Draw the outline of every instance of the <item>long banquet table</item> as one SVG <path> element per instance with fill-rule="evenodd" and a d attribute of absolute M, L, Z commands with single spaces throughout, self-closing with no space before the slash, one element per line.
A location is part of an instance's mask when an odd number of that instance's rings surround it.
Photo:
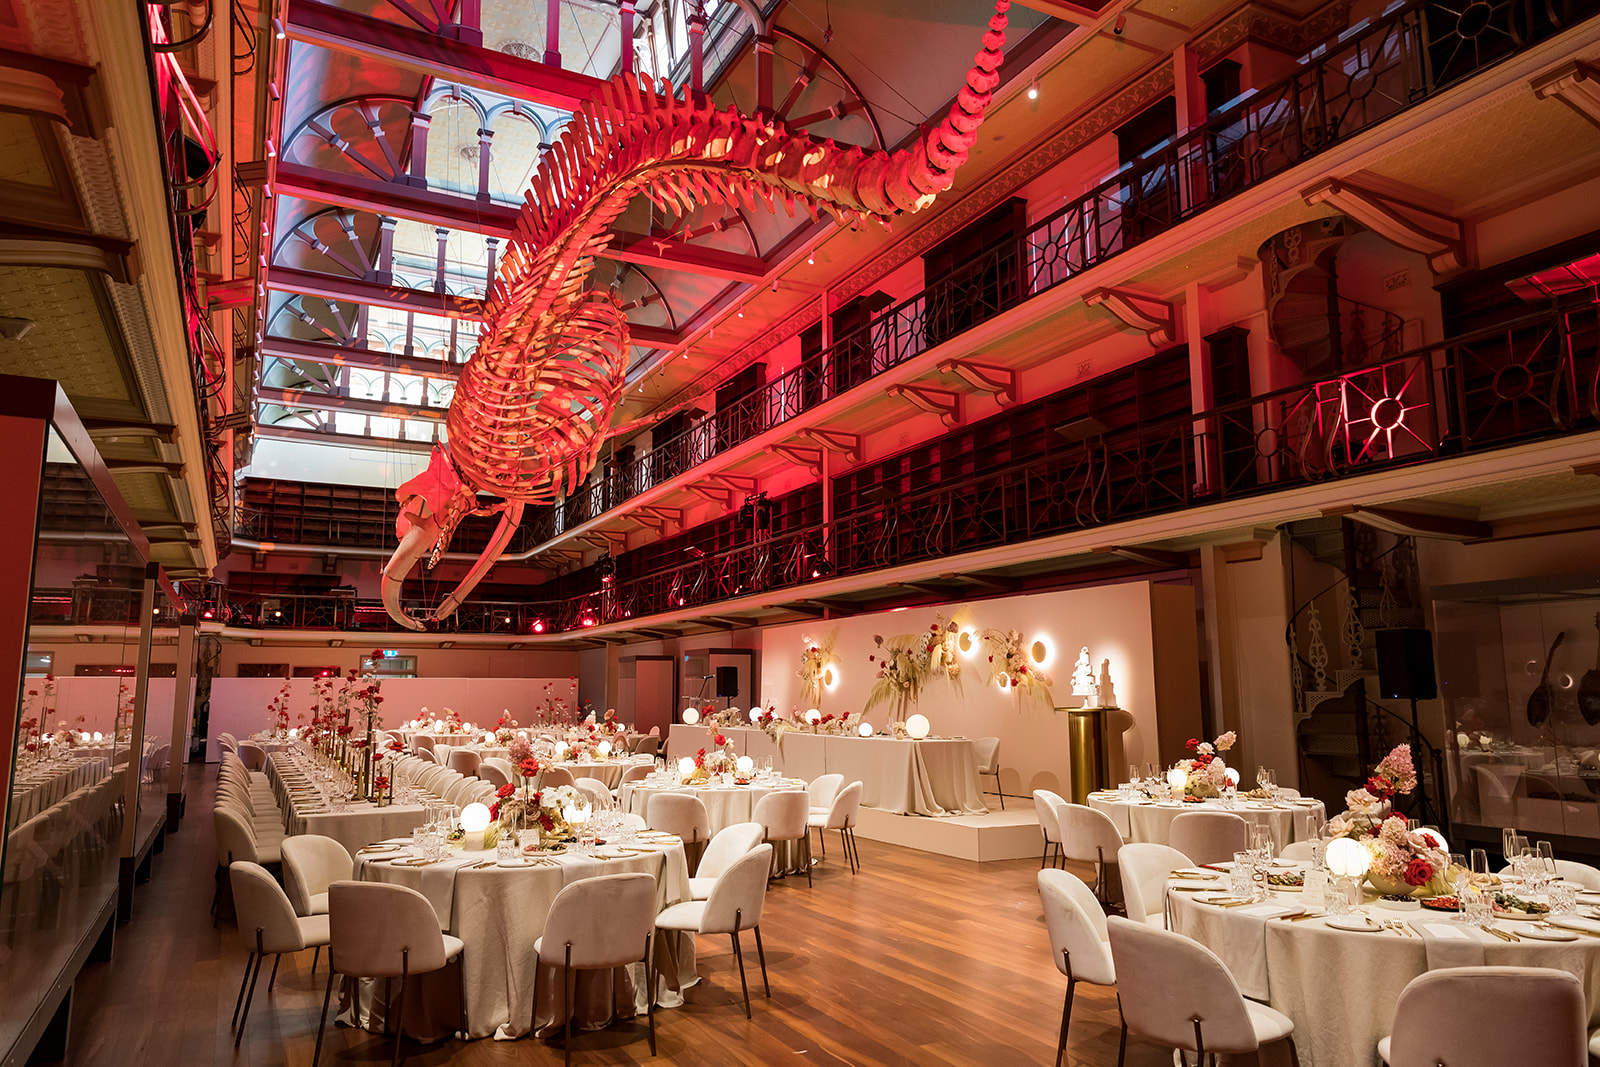
<path fill-rule="evenodd" d="M 810 781 L 826 773 L 842 773 L 846 782 L 860 780 L 863 784 L 862 805 L 895 813 L 934 816 L 984 814 L 988 810 L 979 787 L 973 742 L 964 738 L 932 738 L 914 741 L 882 737 L 865 738 L 796 730 L 783 732 L 775 742 L 759 727 L 728 727 L 719 731 L 733 743 L 736 752 L 759 759 L 772 754 L 775 768 L 789 777 Z M 675 724 L 669 739 L 669 758 L 674 760 L 706 746 L 708 730 L 704 727 Z"/>
<path fill-rule="evenodd" d="M 383 807 L 363 801 L 349 803 L 344 811 L 333 811 L 325 802 L 307 775 L 300 771 L 295 757 L 289 754 L 275 754 L 268 759 L 267 772 L 285 820 L 285 832 L 289 835 L 312 834 L 333 838 L 352 853 L 374 842 L 397 837 L 409 837 L 411 831 L 426 822 L 426 806 L 418 804 L 390 804 Z"/>
<path fill-rule="evenodd" d="M 1426 911 L 1400 912 L 1378 907 L 1370 890 L 1361 911 L 1377 921 L 1398 920 L 1414 937 L 1388 930 L 1366 932 L 1332 929 L 1322 917 L 1288 923 L 1269 913 L 1302 911 L 1299 893 L 1273 891 L 1267 904 L 1225 908 L 1200 901 L 1193 892 L 1172 891 L 1167 894 L 1172 927 L 1216 952 L 1230 969 L 1244 995 L 1266 1003 L 1292 1018 L 1299 1061 L 1303 1067 L 1380 1067 L 1375 1044 L 1392 1031 L 1398 997 L 1409 981 L 1433 967 L 1474 965 L 1551 967 L 1573 973 L 1584 983 L 1590 1028 L 1600 1024 L 1600 938 L 1580 935 L 1573 940 L 1556 942 L 1525 939 L 1512 943 L 1450 921 L 1448 914 Z M 1168 884 L 1226 889 L 1225 882 L 1196 883 L 1179 880 Z M 1501 919 L 1496 927 L 1515 933 L 1527 923 Z"/>
<path fill-rule="evenodd" d="M 110 773 L 110 759 L 104 756 L 92 756 L 88 758 L 67 758 L 36 765 L 17 775 L 12 791 L 9 808 L 12 826 L 17 827 L 83 787 L 98 782 Z"/>
<path fill-rule="evenodd" d="M 623 873 L 648 873 L 657 880 L 657 910 L 690 899 L 684 844 L 664 839 L 658 843 L 641 842 L 633 847 L 654 849 L 648 853 L 619 853 L 614 846 L 600 847 L 595 856 L 560 855 L 534 867 L 472 869 L 474 864 L 495 861 L 495 851 L 454 851 L 447 861 L 423 867 L 405 866 L 357 854 L 356 879 L 406 885 L 426 895 L 439 915 L 441 928 L 464 941 L 459 984 L 455 967 L 411 978 L 406 1000 L 406 1034 L 424 1041 L 443 1040 L 460 1028 L 464 1010 L 467 1037 L 509 1039 L 528 1034 L 533 1023 L 541 1030 L 559 1024 L 560 978 L 553 968 L 543 974 L 537 1020 L 531 1018 L 536 960 L 533 944 L 542 934 L 550 907 L 562 887 L 584 878 Z M 582 972 L 578 981 L 574 1021 L 581 1028 L 600 1028 L 616 1017 L 643 1012 L 647 1006 L 643 964 L 612 972 Z M 676 935 L 671 953 L 658 937 L 656 1005 L 671 1008 L 682 1003 L 681 990 L 697 981 L 693 935 Z M 344 1020 L 378 1031 L 384 1027 L 383 983 L 363 982 L 346 992 Z"/>

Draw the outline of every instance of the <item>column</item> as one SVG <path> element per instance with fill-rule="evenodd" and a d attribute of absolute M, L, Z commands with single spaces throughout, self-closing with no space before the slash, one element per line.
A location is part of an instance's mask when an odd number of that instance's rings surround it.
<path fill-rule="evenodd" d="M 125 922 L 132 918 L 132 905 L 137 862 L 139 814 L 150 661 L 156 600 L 156 584 L 160 566 L 152 562 L 146 564 L 140 604 L 140 631 L 129 744 L 131 749 L 124 785 L 124 813 L 121 837 L 118 904 L 118 921 Z"/>
<path fill-rule="evenodd" d="M 198 618 L 191 613 L 180 618 L 176 664 L 175 686 L 169 755 L 166 833 L 175 833 L 184 812 L 183 778 L 188 756 L 189 723 L 191 716 Z"/>

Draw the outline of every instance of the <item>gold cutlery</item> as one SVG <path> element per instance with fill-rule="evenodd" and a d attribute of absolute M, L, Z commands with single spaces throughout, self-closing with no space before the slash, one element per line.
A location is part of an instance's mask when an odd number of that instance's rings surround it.
<path fill-rule="evenodd" d="M 1299 922 L 1307 919 L 1325 917 L 1308 912 L 1304 912 L 1296 915 L 1281 915 L 1276 917 L 1289 922 Z"/>
<path fill-rule="evenodd" d="M 1518 941 L 1521 939 L 1485 923 L 1479 925 L 1481 929 L 1503 941 Z"/>

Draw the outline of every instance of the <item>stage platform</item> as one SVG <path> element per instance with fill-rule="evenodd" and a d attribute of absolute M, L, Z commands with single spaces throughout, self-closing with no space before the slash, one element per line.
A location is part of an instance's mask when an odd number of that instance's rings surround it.
<path fill-rule="evenodd" d="M 941 818 L 894 814 L 867 807 L 860 808 L 856 832 L 860 837 L 971 861 L 986 861 L 1038 857 L 1043 850 L 1043 841 L 1032 799 L 1007 797 L 1007 809 L 1000 810 L 992 793 L 984 798 L 990 806 L 990 814 Z"/>

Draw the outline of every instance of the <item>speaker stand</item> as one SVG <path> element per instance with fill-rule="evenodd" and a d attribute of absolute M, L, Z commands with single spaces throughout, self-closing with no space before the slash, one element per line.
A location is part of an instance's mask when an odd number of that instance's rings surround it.
<path fill-rule="evenodd" d="M 1434 785 L 1441 799 L 1440 806 L 1436 808 L 1430 796 L 1421 769 L 1417 771 L 1418 788 L 1416 794 L 1418 801 L 1416 812 L 1419 823 L 1437 825 L 1440 830 L 1448 835 L 1450 828 L 1442 810 L 1443 782 L 1441 778 L 1444 769 L 1434 760 L 1432 766 Z M 1418 707 L 1418 699 L 1413 695 L 1409 700 L 1411 737 L 1409 742 L 1414 768 L 1421 768 L 1424 752 L 1420 731 Z"/>

